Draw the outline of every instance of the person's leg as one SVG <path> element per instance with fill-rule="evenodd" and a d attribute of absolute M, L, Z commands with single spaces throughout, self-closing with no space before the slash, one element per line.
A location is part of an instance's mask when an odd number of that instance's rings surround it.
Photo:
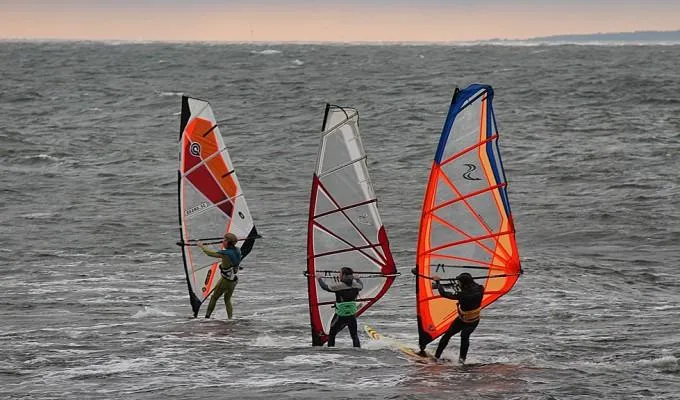
<path fill-rule="evenodd" d="M 425 351 L 427 344 L 429 344 L 430 343 L 426 341 L 425 336 L 421 335 L 418 336 L 420 336 L 419 340 L 419 344 L 420 352 L 418 353 L 419 355 L 424 357 L 427 355 Z"/>
<path fill-rule="evenodd" d="M 435 353 L 435 358 L 440 358 L 442 353 L 447 346 L 451 337 L 457 333 L 461 331 L 463 323 L 461 322 L 459 318 L 456 318 L 449 328 L 440 339 L 438 346 Z"/>
<path fill-rule="evenodd" d="M 231 302 L 231 298 L 234 292 L 235 288 L 237 284 L 237 281 L 224 280 L 224 284 L 225 288 L 224 293 L 224 300 L 228 317 L 228 319 L 232 319 L 233 311 L 233 307 Z"/>
<path fill-rule="evenodd" d="M 333 318 L 329 332 L 328 343 L 328 347 L 334 347 L 335 343 L 335 338 L 338 332 L 339 332 L 344 328 L 346 323 L 343 318 L 339 317 L 336 313 Z"/>
<path fill-rule="evenodd" d="M 215 287 L 213 291 L 212 296 L 209 303 L 208 308 L 206 312 L 206 318 L 210 318 L 211 315 L 214 310 L 216 303 L 219 298 L 223 293 L 223 289 L 222 284 L 224 280 L 220 276 L 220 280 Z"/>
<path fill-rule="evenodd" d="M 358 348 L 360 348 L 360 342 L 357 330 L 357 322 L 356 317 L 351 316 L 353 317 L 347 317 L 347 324 L 353 343 L 353 347 Z"/>
<path fill-rule="evenodd" d="M 469 347 L 470 343 L 469 338 L 472 333 L 476 328 L 479 322 L 477 321 L 472 324 L 468 324 L 462 329 L 461 334 L 461 344 L 460 349 L 459 360 L 462 364 L 465 362 Z"/>

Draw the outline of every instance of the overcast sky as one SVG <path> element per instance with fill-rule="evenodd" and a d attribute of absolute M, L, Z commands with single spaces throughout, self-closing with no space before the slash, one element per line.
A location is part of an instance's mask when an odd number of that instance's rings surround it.
<path fill-rule="evenodd" d="M 417 41 L 436 42 L 480 40 L 494 38 L 516 39 L 561 34 L 632 31 L 639 30 L 680 30 L 680 0 L 566 0 L 562 1 L 538 0 L 421 0 L 417 1 L 395 0 L 344 0 L 340 1 L 308 0 L 241 0 L 82 0 L 72 1 L 0 0 L 0 38 L 124 40 L 209 41 Z"/>

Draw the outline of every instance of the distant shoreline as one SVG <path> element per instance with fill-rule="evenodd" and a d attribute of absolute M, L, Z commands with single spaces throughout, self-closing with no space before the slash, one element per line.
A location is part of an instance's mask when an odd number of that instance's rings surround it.
<path fill-rule="evenodd" d="M 674 42 L 680 43 L 680 29 L 673 31 L 641 31 L 627 32 L 605 33 L 581 34 L 574 34 L 556 35 L 537 37 L 533 37 L 528 39 L 522 40 L 511 39 L 510 41 L 521 42 L 566 42 L 570 43 L 593 42 Z M 502 38 L 497 40 L 503 41 Z"/>

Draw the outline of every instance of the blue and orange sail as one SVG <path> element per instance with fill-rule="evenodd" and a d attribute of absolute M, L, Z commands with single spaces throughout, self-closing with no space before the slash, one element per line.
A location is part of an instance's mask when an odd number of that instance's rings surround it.
<path fill-rule="evenodd" d="M 417 251 L 417 281 L 416 288 L 419 341 L 421 347 L 434 340 L 446 331 L 457 316 L 456 301 L 441 297 L 433 287 L 431 277 L 437 275 L 445 282 L 464 272 L 470 273 L 485 289 L 482 307 L 488 306 L 511 289 L 521 273 L 521 268 L 514 227 L 507 191 L 507 182 L 498 145 L 498 132 L 492 104 L 494 92 L 489 85 L 474 84 L 462 90 L 456 89 L 440 138 L 432 166 L 423 204 Z"/>

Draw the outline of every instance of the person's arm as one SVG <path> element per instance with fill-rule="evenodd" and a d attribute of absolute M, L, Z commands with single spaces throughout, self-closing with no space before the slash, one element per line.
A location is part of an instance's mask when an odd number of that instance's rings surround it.
<path fill-rule="evenodd" d="M 199 241 L 197 244 L 198 247 L 207 255 L 211 257 L 218 258 L 222 258 L 222 255 L 219 253 L 211 250 L 206 247 L 203 243 Z"/>
<path fill-rule="evenodd" d="M 459 298 L 457 293 L 455 293 L 447 292 L 444 288 L 440 281 L 436 281 L 437 288 L 439 293 L 442 297 L 454 300 L 458 300 Z"/>
<path fill-rule="evenodd" d="M 323 280 L 320 276 L 318 279 L 317 277 L 317 281 L 322 289 L 329 292 L 334 292 L 329 287 Z"/>
<path fill-rule="evenodd" d="M 433 278 L 435 282 L 437 289 L 439 293 L 442 297 L 454 300 L 458 300 L 459 299 L 457 293 L 453 293 L 449 292 L 446 291 L 443 286 L 440 282 L 440 280 L 439 276 L 434 275 Z"/>
<path fill-rule="evenodd" d="M 355 280 L 358 285 L 357 289 L 362 290 L 363 288 L 363 284 L 359 278 L 355 278 Z"/>

